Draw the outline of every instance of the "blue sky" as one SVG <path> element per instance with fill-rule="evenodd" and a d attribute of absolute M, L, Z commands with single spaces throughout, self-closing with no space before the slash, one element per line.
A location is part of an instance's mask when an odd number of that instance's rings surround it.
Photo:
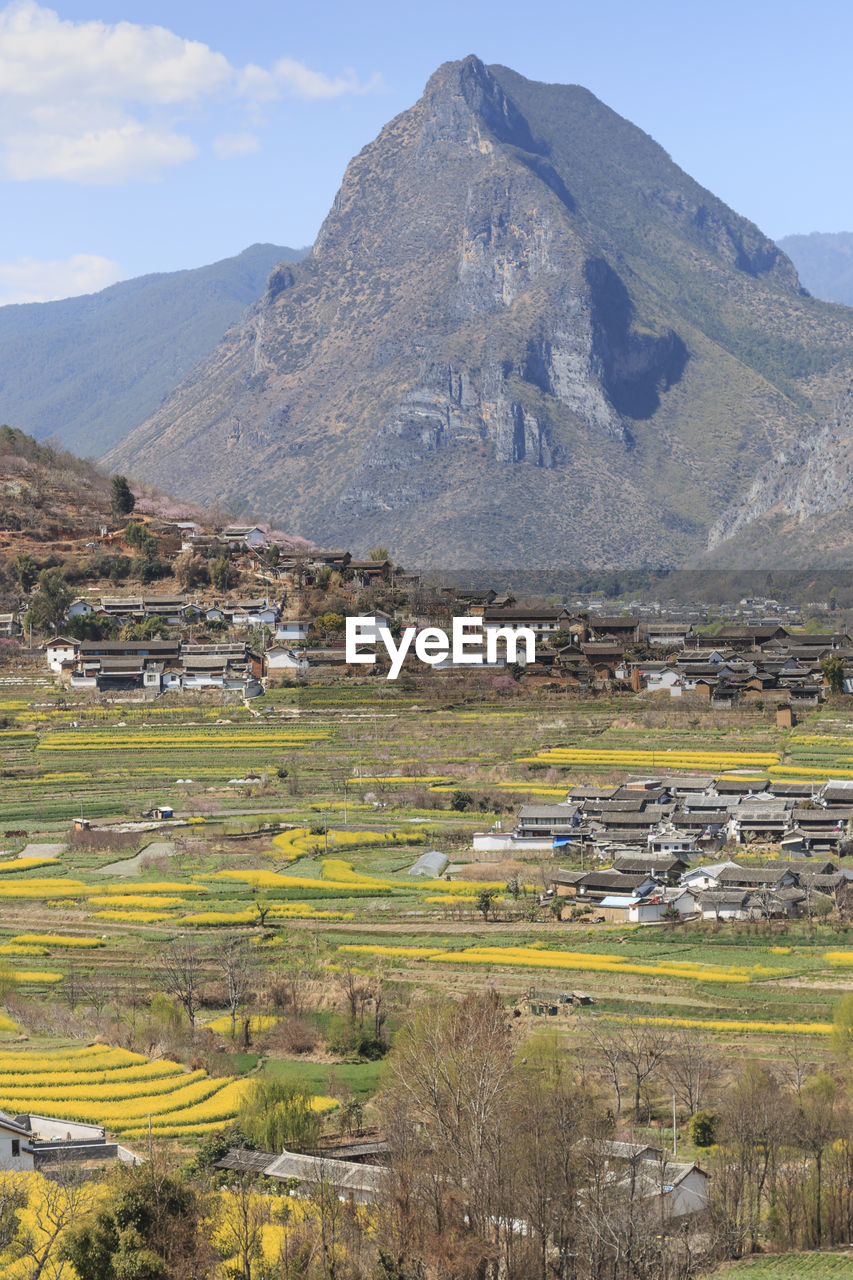
<path fill-rule="evenodd" d="M 4 233 L 0 250 L 0 302 L 67 296 L 146 272 L 202 265 L 262 240 L 293 246 L 311 243 L 350 159 L 394 115 L 414 102 L 439 63 L 472 53 L 540 80 L 581 83 L 657 139 L 683 168 L 774 237 L 793 232 L 853 230 L 853 171 L 848 161 L 853 109 L 848 88 L 853 6 L 828 0 L 812 3 L 718 0 L 702 7 L 682 0 L 542 0 L 526 5 L 499 0 L 432 0 L 428 3 L 319 0 L 309 6 L 260 0 L 74 1 L 52 4 L 0 2 L 0 178 Z"/>

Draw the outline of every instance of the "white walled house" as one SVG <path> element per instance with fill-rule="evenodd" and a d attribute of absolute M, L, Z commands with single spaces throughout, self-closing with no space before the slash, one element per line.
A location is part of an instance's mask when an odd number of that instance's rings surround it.
<path fill-rule="evenodd" d="M 87 617 L 91 615 L 96 610 L 90 601 L 83 598 L 79 598 L 74 600 L 68 608 L 65 615 L 67 619 L 80 616 Z"/>
<path fill-rule="evenodd" d="M 250 527 L 242 526 L 229 526 L 223 530 L 222 538 L 230 544 L 235 549 L 241 545 L 254 550 L 263 549 L 266 544 L 266 537 L 263 531 L 257 526 Z"/>
<path fill-rule="evenodd" d="M 648 846 L 650 851 L 657 855 L 667 856 L 695 852 L 695 837 L 690 833 L 679 830 L 670 824 L 666 824 L 660 831 L 650 832 L 648 839 Z"/>
<path fill-rule="evenodd" d="M 307 640 L 312 623 L 310 619 L 279 620 L 275 635 L 275 640 L 285 646 L 290 646 L 303 643 Z"/>
<path fill-rule="evenodd" d="M 737 865 L 730 861 L 725 861 L 712 864 L 700 865 L 689 870 L 681 877 L 680 886 L 699 892 L 717 887 L 719 878 L 724 869 L 733 867 Z"/>
<path fill-rule="evenodd" d="M 32 1170 L 34 1166 L 33 1153 L 29 1146 L 30 1132 L 6 1113 L 0 1112 L 0 1170 L 7 1171 Z"/>
<path fill-rule="evenodd" d="M 64 665 L 76 662 L 80 651 L 79 642 L 59 635 L 45 642 L 40 646 L 45 653 L 46 662 L 49 669 L 56 673 L 60 673 Z"/>

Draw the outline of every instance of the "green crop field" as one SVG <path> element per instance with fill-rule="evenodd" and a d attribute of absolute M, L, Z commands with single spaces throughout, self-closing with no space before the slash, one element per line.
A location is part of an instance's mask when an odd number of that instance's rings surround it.
<path fill-rule="evenodd" d="M 727 1277 L 737 1280 L 796 1280 L 806 1276 L 811 1280 L 822 1280 L 826 1277 L 850 1277 L 853 1273 L 853 1252 L 847 1251 L 843 1253 L 791 1253 L 780 1255 L 748 1258 L 734 1264 L 728 1264 L 713 1273 L 713 1280 L 723 1280 Z"/>

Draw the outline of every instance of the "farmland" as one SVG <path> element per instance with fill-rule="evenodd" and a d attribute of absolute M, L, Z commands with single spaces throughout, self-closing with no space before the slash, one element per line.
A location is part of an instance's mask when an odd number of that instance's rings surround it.
<path fill-rule="evenodd" d="M 249 1074 L 303 1081 L 321 1108 L 330 1107 L 329 1076 L 354 1070 L 357 1096 L 369 1096 L 380 1075 L 337 1045 L 348 983 L 392 991 L 388 1025 L 393 1028 L 417 991 L 456 994 L 492 987 L 516 1007 L 528 991 L 557 992 L 568 986 L 591 991 L 595 1007 L 555 1018 L 552 1029 L 568 1045 L 595 1021 L 637 1018 L 654 1027 L 703 1031 L 717 1042 L 770 1061 L 785 1045 L 803 1044 L 816 1062 L 828 1059 L 833 1004 L 853 986 L 853 947 L 845 925 L 833 921 L 760 926 L 611 927 L 553 921 L 536 908 L 547 867 L 470 865 L 471 835 L 532 798 L 562 797 L 571 783 L 612 783 L 631 771 L 733 772 L 752 777 L 853 776 L 853 738 L 825 706 L 794 730 L 779 730 L 760 709 L 747 708 L 727 723 L 705 709 L 612 703 L 604 696 L 559 701 L 442 699 L 423 706 L 421 691 L 344 684 L 273 693 L 253 707 L 192 702 L 73 702 L 24 672 L 2 694 L 0 825 L 0 964 L 6 972 L 0 1107 L 53 1111 L 102 1123 L 131 1142 L 145 1131 L 190 1145 L 235 1116 Z M 150 1063 L 144 1040 L 145 1002 L 162 987 L 164 946 L 178 935 L 193 937 L 203 954 L 203 992 L 194 1044 L 201 1065 Z M 87 1009 L 80 1034 L 121 1033 L 134 1047 L 108 1063 L 99 1048 L 72 1073 L 57 1073 L 52 1093 L 38 1060 L 70 1049 L 58 1036 L 62 1007 Z M 256 975 L 254 1004 L 233 1021 L 224 1002 L 218 959 L 231 938 L 249 948 Z M 280 976 L 297 973 L 308 991 L 306 1049 L 290 1045 L 292 1011 L 280 1003 Z M 407 872 L 422 851 L 444 849 L 454 862 L 450 878 L 411 877 Z M 141 823 L 140 815 L 160 803 L 175 808 L 173 824 Z M 477 903 L 484 890 L 493 896 L 488 920 Z M 82 817 L 92 828 L 72 833 L 71 822 Z"/>
<path fill-rule="evenodd" d="M 853 1254 L 849 1251 L 825 1254 L 805 1253 L 790 1253 L 744 1259 L 733 1265 L 727 1265 L 713 1273 L 714 1280 L 724 1280 L 727 1276 L 735 1280 L 778 1280 L 822 1280 L 833 1277 L 849 1277 L 853 1268 Z"/>

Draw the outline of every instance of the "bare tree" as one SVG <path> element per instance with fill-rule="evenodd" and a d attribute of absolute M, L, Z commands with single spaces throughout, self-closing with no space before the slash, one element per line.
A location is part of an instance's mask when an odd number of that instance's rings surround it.
<path fill-rule="evenodd" d="M 813 1233 L 812 1242 L 815 1248 L 821 1249 L 823 1234 L 822 1203 L 822 1184 L 825 1149 L 839 1133 L 838 1098 L 838 1086 L 831 1076 L 821 1072 L 804 1085 L 796 1110 L 795 1125 L 796 1140 L 801 1149 L 814 1160 L 815 1184 L 812 1198 L 814 1203 Z M 807 1183 L 804 1179 L 803 1191 L 807 1189 Z"/>
<path fill-rule="evenodd" d="M 231 1037 L 235 1036 L 237 1014 L 242 1006 L 249 998 L 254 984 L 255 972 L 245 941 L 231 937 L 219 951 L 217 957 L 224 978 L 226 990 L 226 1002 L 231 1018 Z"/>
<path fill-rule="evenodd" d="M 196 940 L 189 936 L 180 936 L 170 940 L 164 951 L 161 978 L 161 982 L 165 991 L 176 999 L 186 1012 L 191 1028 L 194 1028 L 203 977 L 203 957 Z"/>
<path fill-rule="evenodd" d="M 738 1256 L 745 1246 L 752 1252 L 756 1250 L 765 1192 L 775 1177 L 782 1143 L 793 1123 L 789 1101 L 773 1073 L 758 1063 L 748 1062 L 732 1084 L 721 1109 L 718 1131 L 718 1183 L 715 1175 L 715 1197 L 731 1256 Z"/>
<path fill-rule="evenodd" d="M 708 1089 L 717 1072 L 718 1063 L 710 1042 L 685 1029 L 681 1028 L 673 1031 L 664 1069 L 666 1081 L 678 1100 L 692 1115 L 700 1109 Z"/>
<path fill-rule="evenodd" d="M 393 1089 L 398 1104 L 395 1131 L 401 1142 L 401 1156 L 411 1152 L 412 1138 L 409 1128 L 419 1129 L 421 1153 L 414 1168 L 404 1159 L 425 1203 L 430 1205 L 433 1228 L 440 1234 L 453 1222 L 466 1221 L 483 1246 L 492 1238 L 500 1196 L 497 1184 L 501 1170 L 502 1126 L 513 1091 L 513 1051 L 505 1012 L 496 996 L 469 997 L 455 1005 L 436 1001 L 422 1006 L 398 1040 L 392 1067 Z"/>
<path fill-rule="evenodd" d="M 621 1112 L 622 1104 L 622 1046 L 618 1035 L 613 1035 L 613 1028 L 606 1026 L 600 1027 L 590 1024 L 588 1028 L 591 1041 L 613 1086 L 615 1097 L 617 1114 Z"/>

